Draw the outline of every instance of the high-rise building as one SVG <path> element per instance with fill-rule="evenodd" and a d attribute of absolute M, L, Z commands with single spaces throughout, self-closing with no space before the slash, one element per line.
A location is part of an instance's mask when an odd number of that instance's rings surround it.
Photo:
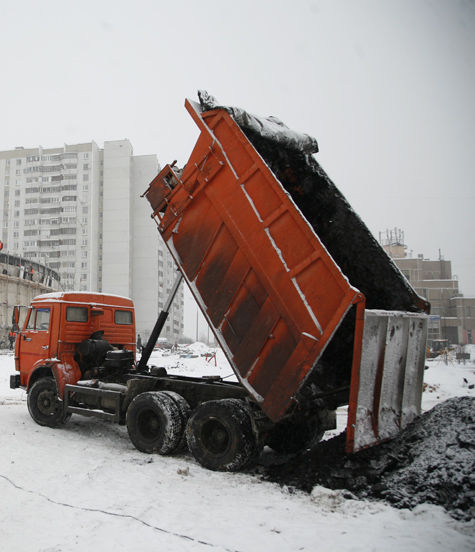
<path fill-rule="evenodd" d="M 160 304 L 164 302 L 167 287 L 159 282 L 159 263 L 166 259 L 165 266 L 160 269 L 169 278 L 174 274 L 174 266 L 150 216 L 150 208 L 146 200 L 139 197 L 159 170 L 157 155 L 134 156 L 131 143 L 125 139 L 105 142 L 103 148 L 92 142 L 47 149 L 42 147 L 27 149 L 21 147 L 0 153 L 0 219 L 1 239 L 9 252 L 44 264 L 59 273 L 63 289 L 101 291 L 131 297 L 136 305 L 137 332 L 146 340 L 154 325 Z M 181 291 L 168 321 L 166 336 L 175 340 L 183 333 L 183 296 Z"/>

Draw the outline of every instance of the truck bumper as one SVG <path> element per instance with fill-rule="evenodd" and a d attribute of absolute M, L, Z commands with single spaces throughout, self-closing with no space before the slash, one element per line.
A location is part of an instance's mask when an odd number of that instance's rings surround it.
<path fill-rule="evenodd" d="M 13 389 L 19 388 L 21 384 L 20 379 L 20 374 L 13 374 L 15 375 L 10 375 L 10 388 Z"/>

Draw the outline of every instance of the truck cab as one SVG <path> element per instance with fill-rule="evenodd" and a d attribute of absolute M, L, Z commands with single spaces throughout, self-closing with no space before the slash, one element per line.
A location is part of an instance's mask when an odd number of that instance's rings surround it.
<path fill-rule="evenodd" d="M 58 396 L 63 398 L 65 384 L 74 384 L 88 375 L 88 359 L 91 355 L 91 347 L 98 352 L 108 350 L 126 350 L 134 362 L 136 350 L 134 305 L 130 299 L 119 296 L 88 292 L 61 292 L 37 296 L 32 302 L 26 314 L 22 329 L 18 333 L 15 350 L 15 366 L 18 373 L 11 377 L 11 387 L 21 387 L 29 391 L 40 378 L 53 378 L 56 384 Z M 93 346 L 96 341 L 100 345 Z"/>

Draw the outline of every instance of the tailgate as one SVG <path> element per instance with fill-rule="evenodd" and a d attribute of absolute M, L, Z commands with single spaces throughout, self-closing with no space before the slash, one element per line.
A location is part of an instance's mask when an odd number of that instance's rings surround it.
<path fill-rule="evenodd" d="M 365 312 L 360 365 L 353 368 L 347 431 L 347 452 L 354 452 L 395 436 L 402 429 L 420 414 L 420 409 L 425 361 L 427 326 L 427 315 L 389 311 L 366 310 Z"/>

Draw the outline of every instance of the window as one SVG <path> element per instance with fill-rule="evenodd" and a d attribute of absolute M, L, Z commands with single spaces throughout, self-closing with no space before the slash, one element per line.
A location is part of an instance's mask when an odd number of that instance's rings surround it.
<path fill-rule="evenodd" d="M 88 307 L 67 307 L 66 312 L 66 320 L 72 322 L 88 322 Z"/>
<path fill-rule="evenodd" d="M 131 325 L 132 323 L 132 313 L 133 312 L 129 311 L 116 310 L 114 314 L 114 319 L 116 324 L 123 325 Z"/>
<path fill-rule="evenodd" d="M 32 308 L 26 329 L 29 330 L 49 330 L 50 309 L 48 308 Z"/>

